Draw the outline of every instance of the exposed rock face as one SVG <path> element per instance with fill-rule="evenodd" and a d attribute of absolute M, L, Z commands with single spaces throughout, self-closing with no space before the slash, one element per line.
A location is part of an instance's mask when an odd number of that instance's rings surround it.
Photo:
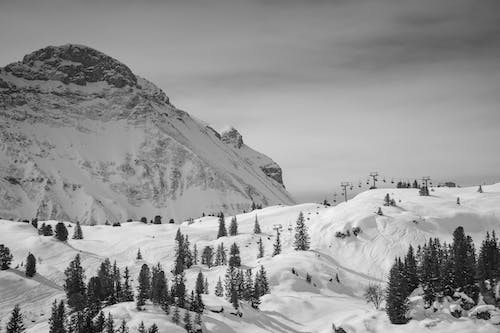
<path fill-rule="evenodd" d="M 291 204 L 293 200 L 281 184 L 281 169 L 267 157 L 248 148 L 237 131 L 241 142 L 239 147 L 226 144 L 226 138 L 172 105 L 164 92 L 146 80 L 136 76 L 122 63 L 93 49 L 76 45 L 66 45 L 59 47 L 47 47 L 24 57 L 23 61 L 0 68 L 0 217 L 9 218 L 69 219 L 89 223 L 102 223 L 160 215 L 177 220 L 222 210 L 230 213 L 247 209 L 252 201 L 265 205 L 282 203 Z"/>
<path fill-rule="evenodd" d="M 283 185 L 282 170 L 278 164 L 271 159 L 265 155 L 258 152 L 252 149 L 244 144 L 242 135 L 234 128 L 232 128 L 227 131 L 223 132 L 221 136 L 222 141 L 233 148 L 241 155 L 246 159 L 248 163 L 254 164 L 260 168 L 266 175 L 280 184 Z"/>

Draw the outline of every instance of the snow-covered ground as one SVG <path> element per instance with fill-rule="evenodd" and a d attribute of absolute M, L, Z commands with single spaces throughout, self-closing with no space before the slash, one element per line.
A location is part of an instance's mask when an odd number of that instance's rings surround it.
<path fill-rule="evenodd" d="M 172 266 L 175 234 L 178 228 L 189 237 L 191 244 L 196 244 L 200 253 L 205 245 L 217 246 L 222 241 L 227 249 L 234 241 L 240 246 L 243 267 L 255 268 L 264 265 L 271 285 L 271 294 L 264 296 L 258 312 L 244 305 L 242 318 L 229 314 L 206 311 L 203 318 L 205 332 L 332 332 L 332 322 L 351 332 L 498 332 L 500 327 L 485 321 L 464 318 L 458 319 L 440 312 L 434 315 L 421 316 L 404 326 L 391 325 L 384 312 L 375 310 L 362 299 L 363 287 L 372 282 L 384 284 L 388 270 L 395 256 L 404 254 L 409 244 L 418 245 L 435 236 L 449 242 L 453 230 L 461 224 L 478 244 L 487 230 L 497 229 L 500 224 L 500 184 L 483 187 L 484 193 L 478 193 L 476 188 L 436 188 L 429 197 L 419 197 L 417 189 L 381 189 L 364 192 L 347 202 L 334 207 L 326 207 L 316 204 L 304 204 L 292 206 L 274 206 L 237 216 L 240 235 L 216 239 L 218 220 L 214 217 L 206 217 L 181 224 L 146 225 L 138 222 L 125 223 L 120 227 L 104 226 L 82 226 L 85 239 L 62 243 L 51 237 L 40 236 L 30 224 L 0 220 L 0 241 L 12 250 L 14 257 L 13 267 L 20 265 L 30 251 L 36 255 L 38 275 L 31 279 L 25 278 L 23 268 L 0 271 L 0 318 L 5 319 L 16 303 L 20 304 L 32 333 L 48 331 L 47 321 L 51 302 L 64 296 L 62 288 L 64 270 L 77 253 L 81 255 L 87 278 L 95 273 L 100 262 L 108 257 L 122 268 L 128 266 L 135 280 L 143 263 L 154 264 L 160 262 L 168 271 Z M 181 332 L 185 330 L 172 324 L 167 316 L 158 308 L 148 306 L 147 311 L 137 312 L 133 303 L 121 303 L 108 308 L 117 322 L 124 318 L 132 329 L 142 320 L 148 325 L 155 322 L 162 332 Z M 208 277 L 210 295 L 204 295 L 205 304 L 215 307 L 222 305 L 229 310 L 230 306 L 224 299 L 215 297 L 213 292 L 217 279 L 224 276 L 226 266 L 208 268 L 199 264 L 189 269 L 186 274 L 188 290 L 193 288 L 196 275 L 200 270 Z M 311 251 L 297 252 L 292 249 L 293 228 L 300 210 L 304 213 L 311 238 Z M 271 258 L 272 247 L 275 237 L 273 226 L 282 224 L 282 254 Z M 257 242 L 261 236 L 266 252 L 264 258 L 257 259 Z M 396 200 L 397 207 L 383 207 L 383 199 L 387 193 Z M 261 235 L 253 235 L 254 218 L 257 214 L 262 231 Z M 344 238 L 335 237 L 336 233 L 348 231 L 352 235 Z M 352 233 L 353 227 L 360 227 L 361 231 L 356 237 Z M 306 272 L 312 275 L 312 284 L 305 281 Z M 144 260 L 135 260 L 139 247 Z M 382 206 L 383 217 L 374 213 Z M 462 205 L 456 204 L 458 196 Z M 298 274 L 292 275 L 292 267 Z"/>

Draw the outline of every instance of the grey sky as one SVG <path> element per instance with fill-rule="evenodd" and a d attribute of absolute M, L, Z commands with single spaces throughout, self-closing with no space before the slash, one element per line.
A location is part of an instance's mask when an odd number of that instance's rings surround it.
<path fill-rule="evenodd" d="M 300 200 L 316 200 L 339 189 L 338 182 L 364 180 L 370 171 L 376 170 L 391 178 L 412 178 L 427 175 L 439 180 L 454 179 L 462 183 L 475 183 L 500 180 L 500 2 L 496 0 L 201 0 L 164 1 L 98 0 L 0 0 L 0 64 L 5 65 L 38 48 L 72 42 L 91 46 L 123 61 L 137 74 L 144 76 L 165 90 L 175 105 L 219 128 L 232 125 L 239 129 L 248 144 L 272 157 L 284 168 L 286 187 Z"/>

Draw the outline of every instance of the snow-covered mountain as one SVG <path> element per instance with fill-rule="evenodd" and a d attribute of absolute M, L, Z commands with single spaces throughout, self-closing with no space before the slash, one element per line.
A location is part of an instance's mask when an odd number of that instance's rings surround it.
<path fill-rule="evenodd" d="M 291 206 L 273 206 L 236 216 L 239 227 L 237 236 L 216 238 L 218 218 L 206 217 L 176 225 L 147 225 L 138 222 L 124 223 L 121 227 L 103 226 L 83 226 L 84 239 L 61 242 L 51 237 L 40 236 L 30 224 L 0 220 L 0 243 L 9 247 L 14 255 L 13 268 L 22 263 L 30 251 L 37 257 L 37 275 L 31 279 L 24 276 L 23 267 L 0 272 L 0 317 L 5 319 L 16 303 L 21 305 L 30 333 L 48 333 L 47 319 L 51 301 L 65 297 L 62 288 L 65 269 L 76 254 L 80 254 L 87 278 L 95 274 L 101 261 L 107 256 L 121 267 L 128 266 L 135 280 L 143 263 L 153 265 L 159 262 L 166 269 L 169 281 L 172 277 L 170 270 L 174 263 L 174 238 L 179 228 L 200 251 L 206 246 L 216 247 L 222 242 L 227 247 L 234 242 L 240 247 L 243 267 L 255 269 L 263 265 L 268 273 L 271 293 L 263 297 L 259 312 L 244 303 L 241 317 L 231 316 L 231 306 L 224 298 L 215 296 L 213 291 L 219 277 L 223 278 L 228 266 L 195 265 L 186 271 L 187 289 L 192 290 L 199 270 L 208 278 L 210 295 L 203 295 L 203 301 L 212 309 L 226 308 L 223 313 L 205 311 L 203 315 L 204 333 L 304 332 L 332 332 L 332 323 L 342 326 L 347 332 L 433 332 L 437 333 L 498 332 L 498 326 L 491 320 L 478 320 L 453 317 L 447 309 L 434 313 L 431 308 L 404 325 L 391 325 L 384 310 L 376 310 L 362 298 L 363 290 L 370 283 L 385 284 L 388 272 L 395 256 L 404 255 L 409 244 L 416 246 L 424 243 L 431 237 L 449 241 L 454 228 L 463 226 L 467 234 L 471 235 L 478 248 L 487 230 L 497 230 L 500 225 L 500 184 L 483 186 L 484 193 L 477 193 L 477 187 L 463 188 L 437 188 L 427 197 L 420 197 L 417 189 L 382 189 L 365 191 L 346 203 L 331 207 L 314 204 L 303 204 Z M 148 305 L 146 311 L 137 311 L 133 303 L 121 303 L 104 309 L 112 314 L 117 324 L 124 318 L 133 333 L 142 320 L 148 325 L 157 323 L 161 332 L 183 332 L 158 306 Z M 289 231 L 289 224 L 293 227 L 300 211 L 304 214 L 311 241 L 311 251 L 293 251 L 293 230 Z M 282 253 L 272 257 L 276 223 L 284 227 L 281 235 Z M 257 242 L 261 238 L 264 245 L 264 258 L 257 259 Z M 253 235 L 254 219 L 257 214 L 263 234 Z M 386 192 L 396 200 L 397 206 L 383 206 Z M 143 255 L 143 260 L 135 260 L 138 247 Z M 348 230 L 351 235 L 337 238 L 337 232 L 347 234 Z M 375 214 L 378 207 L 382 207 L 383 216 Z M 311 274 L 311 283 L 306 282 L 306 273 Z M 352 231 L 357 226 L 360 231 L 355 236 Z M 460 197 L 460 206 L 455 202 Z"/>
<path fill-rule="evenodd" d="M 133 74 L 127 66 L 100 52 L 85 46 L 65 45 L 57 47 L 50 46 L 27 55 L 22 60 L 0 69 L 0 217 L 78 220 L 88 224 L 122 221 L 160 215 L 165 219 L 178 220 L 218 211 L 239 212 L 248 209 L 252 202 L 265 205 L 290 204 L 294 201 L 283 186 L 281 168 L 268 157 L 244 145 L 240 134 L 235 130 L 220 135 L 215 130 L 173 106 L 164 92 L 148 81 Z"/>

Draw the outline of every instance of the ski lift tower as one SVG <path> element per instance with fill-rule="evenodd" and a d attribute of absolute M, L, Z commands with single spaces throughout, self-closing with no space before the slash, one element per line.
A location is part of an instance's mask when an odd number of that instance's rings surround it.
<path fill-rule="evenodd" d="M 342 191 L 344 195 L 345 202 L 347 202 L 347 188 L 350 187 L 348 188 L 352 187 L 351 183 L 347 182 L 341 182 Z"/>
<path fill-rule="evenodd" d="M 376 189 L 376 183 L 378 180 L 377 176 L 378 177 L 379 176 L 378 172 L 370 172 L 369 176 L 372 178 L 373 184 L 371 188 L 369 189 Z"/>
<path fill-rule="evenodd" d="M 422 176 L 422 180 L 425 185 L 426 188 L 428 188 L 428 182 L 432 179 L 428 176 L 424 176 L 423 178 Z"/>
<path fill-rule="evenodd" d="M 280 233 L 283 229 L 283 228 L 282 224 L 274 224 L 273 227 L 274 230 L 276 230 L 277 237 L 278 237 Z"/>

